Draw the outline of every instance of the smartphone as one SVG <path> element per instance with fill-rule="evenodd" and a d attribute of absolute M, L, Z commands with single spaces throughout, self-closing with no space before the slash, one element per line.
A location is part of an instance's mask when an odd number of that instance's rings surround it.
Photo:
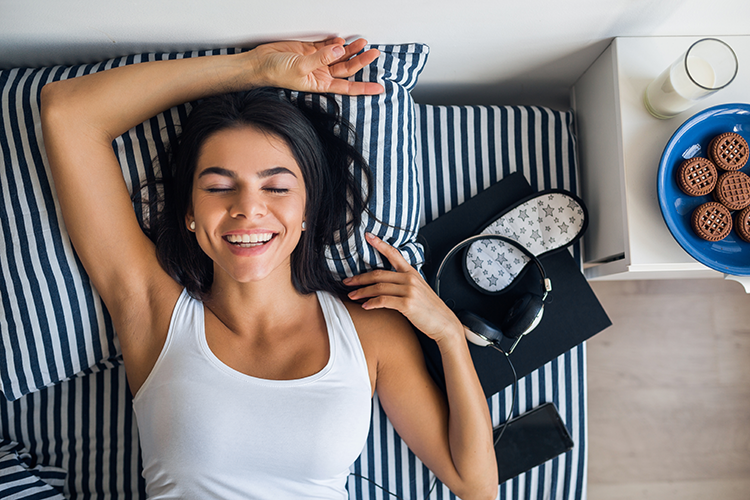
<path fill-rule="evenodd" d="M 509 421 L 507 428 L 495 446 L 500 484 L 551 459 L 573 448 L 574 443 L 557 410 L 553 403 L 545 403 Z M 495 440 L 502 430 L 503 424 L 494 429 Z"/>

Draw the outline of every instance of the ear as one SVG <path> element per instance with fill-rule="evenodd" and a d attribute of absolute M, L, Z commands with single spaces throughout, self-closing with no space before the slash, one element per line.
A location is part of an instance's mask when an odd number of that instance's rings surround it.
<path fill-rule="evenodd" d="M 185 224 L 188 230 L 188 231 L 193 232 L 195 231 L 195 221 L 192 206 L 190 206 L 187 211 L 187 212 L 185 216 Z"/>

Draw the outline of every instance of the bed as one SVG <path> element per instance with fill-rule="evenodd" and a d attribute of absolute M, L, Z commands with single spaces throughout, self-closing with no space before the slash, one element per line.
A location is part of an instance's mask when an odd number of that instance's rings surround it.
<path fill-rule="evenodd" d="M 232 53 L 236 48 L 217 51 L 136 55 L 83 66 L 8 70 L 0 72 L 0 151 L 3 167 L 0 177 L 0 285 L 1 305 L 0 381 L 4 398 L 0 398 L 0 498 L 145 498 L 145 485 L 140 473 L 138 435 L 117 341 L 106 311 L 72 251 L 61 221 L 46 167 L 38 111 L 38 93 L 45 82 L 146 60 Z M 419 266 L 425 256 L 415 238 L 419 228 L 514 172 L 522 172 L 534 189 L 560 188 L 576 193 L 578 188 L 572 114 L 534 106 L 436 106 L 412 102 L 410 92 L 427 60 L 429 47 L 419 44 L 377 46 L 384 55 L 355 78 L 382 81 L 387 93 L 373 98 L 339 98 L 341 107 L 361 136 L 363 152 L 375 174 L 374 216 L 365 220 L 361 229 L 328 254 L 332 270 L 344 276 L 383 264 L 362 242 L 362 231 L 373 231 L 397 246 L 412 264 Z M 576 445 L 570 451 L 499 486 L 499 499 L 582 499 L 586 497 L 587 436 L 585 343 L 581 343 L 519 380 L 514 416 L 547 402 L 555 403 Z M 396 434 L 374 396 L 370 437 L 348 480 L 348 490 L 352 499 L 430 499 L 455 498 L 418 460 Z M 123 135 L 113 143 L 130 189 L 155 175 L 151 161 L 189 109 L 188 105 L 170 110 Z M 504 421 L 511 406 L 511 386 L 487 399 L 495 426 Z M 138 214 L 147 223 L 147 214 Z"/>

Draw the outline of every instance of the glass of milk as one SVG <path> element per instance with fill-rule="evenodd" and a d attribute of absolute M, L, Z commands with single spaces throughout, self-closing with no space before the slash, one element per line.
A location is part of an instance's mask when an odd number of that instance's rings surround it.
<path fill-rule="evenodd" d="M 706 38 L 697 41 L 669 67 L 650 83 L 645 92 L 644 101 L 647 109 L 654 116 L 661 119 L 671 118 L 693 106 L 695 102 L 729 85 L 736 76 L 738 69 L 738 60 L 732 48 L 720 39 Z"/>

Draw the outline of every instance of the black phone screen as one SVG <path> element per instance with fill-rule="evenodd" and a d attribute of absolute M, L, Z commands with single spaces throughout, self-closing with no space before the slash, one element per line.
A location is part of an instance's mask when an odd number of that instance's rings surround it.
<path fill-rule="evenodd" d="M 557 410 L 553 403 L 545 403 L 511 420 L 495 448 L 500 484 L 573 448 L 574 443 Z M 494 429 L 495 440 L 501 431 L 503 424 Z"/>

